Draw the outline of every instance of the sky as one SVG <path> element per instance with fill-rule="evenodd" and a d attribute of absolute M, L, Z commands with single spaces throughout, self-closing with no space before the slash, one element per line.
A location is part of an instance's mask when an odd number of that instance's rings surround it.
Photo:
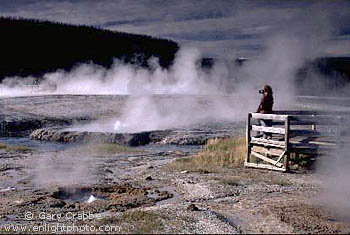
<path fill-rule="evenodd" d="M 199 48 L 204 56 L 233 58 L 242 57 L 254 57 L 264 50 L 266 39 L 277 32 L 282 32 L 297 24 L 303 26 L 313 20 L 313 30 L 320 31 L 327 31 L 328 36 L 324 48 L 324 54 L 332 56 L 350 56 L 350 0 L 338 1 L 334 0 L 324 1 L 303 1 L 231 0 L 0 0 L 0 15 L 48 20 L 74 24 L 92 25 L 98 27 L 125 32 L 150 35 L 156 37 L 172 39 L 182 46 Z"/>

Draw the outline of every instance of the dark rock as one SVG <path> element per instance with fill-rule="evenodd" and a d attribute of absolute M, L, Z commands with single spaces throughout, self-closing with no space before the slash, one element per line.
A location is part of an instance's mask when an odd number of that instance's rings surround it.
<path fill-rule="evenodd" d="M 109 169 L 105 169 L 105 173 L 114 174 L 112 173 L 114 172 Z"/>
<path fill-rule="evenodd" d="M 167 191 L 157 191 L 159 190 L 155 191 L 158 195 L 158 197 L 157 201 L 165 200 L 173 197 L 174 195 L 171 193 Z"/>
<path fill-rule="evenodd" d="M 148 132 L 144 132 L 140 133 L 137 133 L 133 135 L 128 135 L 126 136 L 131 138 L 127 140 L 129 146 L 137 146 L 149 144 L 151 142 L 150 133 Z"/>
<path fill-rule="evenodd" d="M 148 176 L 144 179 L 149 181 L 152 180 L 154 179 L 150 176 Z"/>
<path fill-rule="evenodd" d="M 203 169 L 199 169 L 199 173 L 204 174 L 209 174 L 210 172 L 210 171 Z"/>
<path fill-rule="evenodd" d="M 63 200 L 79 201 L 80 200 L 92 194 L 92 189 L 88 187 L 64 187 L 62 188 L 57 188 L 59 189 L 51 194 L 52 198 Z"/>
<path fill-rule="evenodd" d="M 192 204 L 190 204 L 187 208 L 188 211 L 200 211 L 200 210 L 196 205 Z"/>

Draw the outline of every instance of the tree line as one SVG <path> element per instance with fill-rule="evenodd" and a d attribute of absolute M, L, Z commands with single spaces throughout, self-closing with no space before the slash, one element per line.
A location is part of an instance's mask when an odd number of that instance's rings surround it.
<path fill-rule="evenodd" d="M 29 19 L 5 17 L 0 17 L 1 51 L 0 58 L 0 80 L 8 76 L 38 76 L 61 69 L 69 70 L 78 63 L 94 63 L 108 68 L 112 65 L 115 58 L 119 59 L 127 63 L 135 64 L 149 68 L 148 60 L 152 57 L 158 58 L 160 66 L 167 68 L 172 64 L 176 53 L 179 48 L 178 44 L 174 41 L 146 36 L 114 31 L 83 25 L 71 25 L 57 22 L 43 21 L 33 19 Z"/>
<path fill-rule="evenodd" d="M 297 71 L 296 76 L 295 82 L 300 92 L 305 94 L 312 95 L 320 95 L 320 94 L 328 96 L 332 93 L 334 93 L 339 96 L 349 96 L 348 92 L 344 90 L 342 94 L 338 92 L 345 87 L 349 86 L 350 80 L 350 57 L 321 57 L 311 61 L 307 61 L 304 66 Z M 310 84 L 316 87 L 310 87 Z"/>

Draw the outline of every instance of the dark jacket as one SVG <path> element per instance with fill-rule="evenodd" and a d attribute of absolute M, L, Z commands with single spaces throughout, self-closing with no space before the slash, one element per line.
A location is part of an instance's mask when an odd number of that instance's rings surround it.
<path fill-rule="evenodd" d="M 265 114 L 272 113 L 272 110 L 274 101 L 273 96 L 272 94 L 268 94 L 266 95 L 264 94 L 258 107 L 257 112 L 260 113 Z"/>

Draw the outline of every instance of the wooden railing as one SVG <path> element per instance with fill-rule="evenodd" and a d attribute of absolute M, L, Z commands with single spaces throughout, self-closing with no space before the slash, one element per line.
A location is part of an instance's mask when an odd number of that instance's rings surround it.
<path fill-rule="evenodd" d="M 26 85 L 24 86 L 27 88 L 32 90 L 30 91 L 53 91 L 57 90 L 57 85 L 52 83 L 48 83 L 50 84 L 43 84 L 45 85 L 40 84 Z"/>
<path fill-rule="evenodd" d="M 247 152 L 245 166 L 250 167 L 261 168 L 282 171 L 289 171 L 289 157 L 292 152 L 297 154 L 301 153 L 313 155 L 318 155 L 323 151 L 327 151 L 333 148 L 339 147 L 344 140 L 349 125 L 350 113 L 346 112 L 307 111 L 277 111 L 272 114 L 249 113 L 247 123 L 246 132 Z M 269 139 L 259 137 L 254 137 L 251 132 L 258 132 L 271 133 L 273 138 Z M 260 126 L 256 121 L 260 119 L 265 120 L 271 120 L 271 126 Z"/>

